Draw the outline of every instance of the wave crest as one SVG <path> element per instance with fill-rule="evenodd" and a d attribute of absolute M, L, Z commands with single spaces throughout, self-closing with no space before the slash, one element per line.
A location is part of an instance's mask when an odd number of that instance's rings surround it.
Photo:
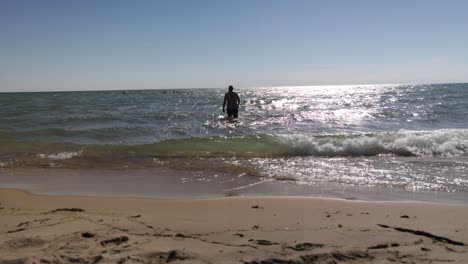
<path fill-rule="evenodd" d="M 45 159 L 54 160 L 61 160 L 70 159 L 81 155 L 82 153 L 82 151 L 79 151 L 75 152 L 63 152 L 47 154 L 43 153 L 39 153 L 38 152 L 37 157 Z"/>
<path fill-rule="evenodd" d="M 468 148 L 468 130 L 438 130 L 440 131 L 420 132 L 412 132 L 408 131 L 393 133 L 384 133 L 357 135 L 342 135 L 320 136 L 292 136 L 288 135 L 280 137 L 283 142 L 292 147 L 298 155 L 327 156 L 372 156 L 390 154 L 400 156 L 443 156 L 447 157 L 460 156 L 466 156 Z"/>
<path fill-rule="evenodd" d="M 154 158 L 187 157 L 241 157 L 245 158 L 310 156 L 325 157 L 349 157 L 391 155 L 398 156 L 430 156 L 451 157 L 468 156 L 468 129 L 463 129 L 444 130 L 420 132 L 402 131 L 394 133 L 354 134 L 322 135 L 255 135 L 239 137 L 222 137 L 192 138 L 168 140 L 142 145 L 85 145 L 65 143 L 30 142 L 22 142 L 0 141 L 0 167 L 25 166 L 42 166 L 46 161 L 72 166 L 113 166 L 125 164 L 136 164 L 140 166 L 155 166 Z"/>

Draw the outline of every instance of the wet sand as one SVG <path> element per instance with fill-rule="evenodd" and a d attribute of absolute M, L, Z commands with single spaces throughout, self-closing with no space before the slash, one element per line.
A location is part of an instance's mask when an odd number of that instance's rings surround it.
<path fill-rule="evenodd" d="M 232 197 L 211 199 L 157 200 L 137 198 L 101 198 L 70 196 L 54 196 L 34 195 L 23 191 L 2 189 L 0 193 L 0 263 L 391 263 L 465 263 L 468 258 L 468 205 L 403 202 L 368 202 L 313 198 L 257 197 Z"/>
<path fill-rule="evenodd" d="M 458 192 L 415 191 L 402 188 L 368 187 L 357 187 L 333 184 L 325 185 L 316 184 L 312 185 L 302 184 L 285 180 L 281 181 L 249 175 L 243 175 L 214 171 L 200 171 L 194 172 L 182 170 L 173 170 L 157 168 L 127 169 L 110 169 L 96 168 L 92 169 L 38 168 L 0 168 L 0 188 L 25 190 L 35 194 L 52 195 L 70 195 L 100 197 L 132 197 L 158 199 L 178 199 L 219 198 L 229 196 L 289 196 L 335 198 L 350 200 L 379 201 L 415 201 L 464 204 L 468 204 L 468 193 Z"/>

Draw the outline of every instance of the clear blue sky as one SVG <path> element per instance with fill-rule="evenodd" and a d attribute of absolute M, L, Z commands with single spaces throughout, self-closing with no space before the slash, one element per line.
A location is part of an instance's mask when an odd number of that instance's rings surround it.
<path fill-rule="evenodd" d="M 263 86 L 440 82 L 468 82 L 468 0 L 420 0 L 317 1 L 309 0 L 251 0 L 175 1 L 61 0 L 54 1 L 46 0 L 1 0 L 0 5 L 0 91 L 182 88 L 238 86 Z"/>

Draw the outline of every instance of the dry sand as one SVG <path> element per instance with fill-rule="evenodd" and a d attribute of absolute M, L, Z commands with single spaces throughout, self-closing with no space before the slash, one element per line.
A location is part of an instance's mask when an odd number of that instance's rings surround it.
<path fill-rule="evenodd" d="M 468 263 L 468 206 L 401 202 L 365 202 L 312 198 L 240 197 L 194 200 L 162 200 L 119 198 L 101 198 L 33 195 L 22 191 L 2 189 L 0 195 L 0 263 Z"/>

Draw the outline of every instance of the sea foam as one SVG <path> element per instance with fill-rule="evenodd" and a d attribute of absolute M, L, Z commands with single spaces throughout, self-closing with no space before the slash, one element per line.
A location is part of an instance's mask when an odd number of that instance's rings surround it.
<path fill-rule="evenodd" d="M 297 155 L 312 156 L 374 156 L 384 154 L 391 154 L 399 156 L 441 156 L 445 157 L 462 156 L 466 156 L 468 149 L 468 130 L 463 129 L 457 130 L 444 130 L 421 132 L 402 131 L 394 133 L 383 133 L 342 135 L 338 134 L 334 135 L 307 136 L 301 135 L 284 135 L 280 136 L 280 140 L 291 147 Z"/>
<path fill-rule="evenodd" d="M 81 155 L 82 153 L 82 151 L 77 151 L 79 152 L 64 152 L 48 154 L 40 153 L 37 154 L 37 157 L 46 159 L 55 160 L 61 160 L 70 159 Z"/>

